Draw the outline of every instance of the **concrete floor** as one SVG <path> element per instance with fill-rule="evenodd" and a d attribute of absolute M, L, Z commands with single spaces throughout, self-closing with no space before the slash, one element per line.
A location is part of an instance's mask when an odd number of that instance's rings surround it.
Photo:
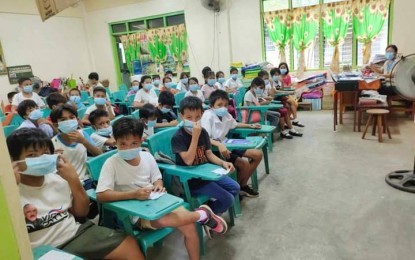
<path fill-rule="evenodd" d="M 242 204 L 242 216 L 236 219 L 236 225 L 223 236 L 218 236 L 206 242 L 207 252 L 203 259 L 319 259 L 377 259 L 412 259 L 415 240 L 415 194 L 407 193 L 392 188 L 385 183 L 384 176 L 395 169 L 412 169 L 415 152 L 414 145 L 414 122 L 404 118 L 392 121 L 392 140 L 387 139 L 382 143 L 378 143 L 376 138 L 369 134 L 368 140 L 361 140 L 361 133 L 352 132 L 351 118 L 345 120 L 345 125 L 340 126 L 337 132 L 332 131 L 332 115 L 329 110 L 315 112 L 300 112 L 300 118 L 307 128 L 302 129 L 304 137 L 291 140 L 277 140 L 274 144 L 274 151 L 270 154 L 271 174 L 265 177 L 262 164 L 259 171 L 260 185 L 260 197 L 255 199 L 243 199 Z M 187 255 L 180 234 L 174 233 L 167 238 L 162 249 L 151 248 L 149 254 L 149 259 L 186 259 Z"/>

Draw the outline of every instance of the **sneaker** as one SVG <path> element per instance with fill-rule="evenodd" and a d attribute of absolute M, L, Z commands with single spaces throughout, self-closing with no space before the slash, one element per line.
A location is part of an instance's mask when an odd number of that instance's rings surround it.
<path fill-rule="evenodd" d="M 241 187 L 239 194 L 240 192 L 240 195 L 248 197 L 258 197 L 259 195 L 259 193 L 247 185 L 243 187 Z"/>
<path fill-rule="evenodd" d="M 301 127 L 305 127 L 301 122 L 297 121 L 293 121 L 292 123 L 294 126 Z"/>
<path fill-rule="evenodd" d="M 290 130 L 289 133 L 292 137 L 293 136 L 302 137 L 303 135 L 303 134 L 298 132 L 295 130 Z"/>
<path fill-rule="evenodd" d="M 206 221 L 200 224 L 202 224 L 203 225 L 206 232 L 209 238 L 211 238 L 210 230 L 211 231 L 215 233 L 223 234 L 227 232 L 227 224 L 225 220 L 219 216 L 215 214 L 214 214 L 210 207 L 206 205 L 201 205 L 197 210 L 202 210 L 206 212 L 208 217 Z"/>
<path fill-rule="evenodd" d="M 292 137 L 288 132 L 283 133 L 282 131 L 280 134 L 280 135 L 282 138 L 289 139 L 293 139 L 293 135 Z"/>

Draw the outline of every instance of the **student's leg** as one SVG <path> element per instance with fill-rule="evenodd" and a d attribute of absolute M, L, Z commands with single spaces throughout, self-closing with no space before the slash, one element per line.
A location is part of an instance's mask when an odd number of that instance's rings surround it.
<path fill-rule="evenodd" d="M 199 195 L 206 195 L 216 200 L 209 204 L 209 205 L 215 214 L 220 214 L 226 211 L 230 207 L 232 206 L 234 201 L 234 196 L 238 193 L 231 193 L 221 186 L 220 184 L 225 184 L 223 183 L 218 184 L 217 181 L 212 181 L 202 186 L 192 190 L 192 194 Z M 239 185 L 228 176 L 225 176 L 220 179 L 229 178 L 234 184 L 235 182 L 239 193 Z"/>
<path fill-rule="evenodd" d="M 124 239 L 122 243 L 110 253 L 103 258 L 106 259 L 128 259 L 135 260 L 140 259 L 145 259 L 136 241 L 133 237 L 129 236 Z"/>
<path fill-rule="evenodd" d="M 239 183 L 241 187 L 246 186 L 248 181 L 251 176 L 253 172 L 250 172 L 250 166 L 249 162 L 242 158 L 238 157 L 235 161 L 234 164 L 237 169 L 237 175 L 238 183 Z"/>
<path fill-rule="evenodd" d="M 246 157 L 250 159 L 251 160 L 249 164 L 249 171 L 251 175 L 252 175 L 255 170 L 256 170 L 262 159 L 263 155 L 261 150 L 255 149 L 249 149 L 244 152 L 243 157 Z M 242 183 L 241 186 L 243 186 Z"/>

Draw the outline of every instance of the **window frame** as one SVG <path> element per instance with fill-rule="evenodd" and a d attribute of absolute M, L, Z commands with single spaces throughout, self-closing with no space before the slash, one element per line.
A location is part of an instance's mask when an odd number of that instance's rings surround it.
<path fill-rule="evenodd" d="M 261 33 L 262 53 L 262 57 L 263 61 L 266 61 L 265 31 L 264 12 L 264 2 L 270 0 L 260 0 L 260 17 Z M 390 0 L 388 19 L 386 22 L 388 23 L 388 27 L 387 44 L 390 44 L 392 40 L 392 36 L 394 12 L 394 0 Z M 307 69 L 310 71 L 315 71 L 326 70 L 324 66 L 324 37 L 319 37 L 319 68 L 315 68 Z M 357 70 L 358 66 L 358 43 L 357 39 L 352 32 L 352 68 Z M 289 45 L 290 54 L 289 57 L 289 64 L 290 70 L 294 71 L 294 48 L 291 41 Z M 288 3 L 289 9 L 293 9 L 293 0 L 285 0 L 289 2 Z M 319 31 L 321 34 L 323 25 L 320 18 L 319 27 Z M 325 4 L 324 0 L 319 0 L 319 4 Z"/>

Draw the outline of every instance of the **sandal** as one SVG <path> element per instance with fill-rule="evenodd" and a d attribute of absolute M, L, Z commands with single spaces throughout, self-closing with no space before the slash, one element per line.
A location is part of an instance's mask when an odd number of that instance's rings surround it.
<path fill-rule="evenodd" d="M 293 121 L 292 123 L 294 126 L 301 127 L 305 127 L 301 122 L 297 121 Z"/>
<path fill-rule="evenodd" d="M 281 132 L 280 135 L 282 138 L 289 139 L 293 139 L 293 135 L 292 137 L 288 132 L 285 133 Z"/>

